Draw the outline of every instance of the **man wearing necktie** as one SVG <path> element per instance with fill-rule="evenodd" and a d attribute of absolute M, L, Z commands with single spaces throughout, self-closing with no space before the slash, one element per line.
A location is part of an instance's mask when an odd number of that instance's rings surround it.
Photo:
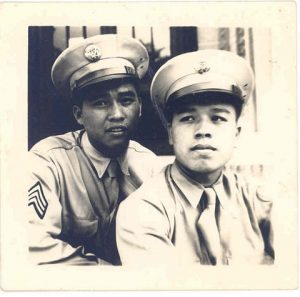
<path fill-rule="evenodd" d="M 145 182 L 140 188 L 121 203 L 117 217 L 117 243 L 122 263 L 126 265 L 165 264 L 175 265 L 196 263 L 204 265 L 259 264 L 271 264 L 274 260 L 273 237 L 271 219 L 272 202 L 260 188 L 246 182 L 240 175 L 225 169 L 225 165 L 230 159 L 235 145 L 241 131 L 239 120 L 242 110 L 253 90 L 254 78 L 251 68 L 244 59 L 228 51 L 216 50 L 202 50 L 180 55 L 171 59 L 159 69 L 153 79 L 151 87 L 151 97 L 168 131 L 170 144 L 174 147 L 175 161 L 155 177 Z"/>
<path fill-rule="evenodd" d="M 138 40 L 118 35 L 108 34 L 87 38 L 62 52 L 52 67 L 52 81 L 63 98 L 69 98 L 72 105 L 75 119 L 84 129 L 46 138 L 34 145 L 29 154 L 29 162 L 30 168 L 28 198 L 29 224 L 29 249 L 31 258 L 35 264 L 55 264 L 59 263 L 85 265 L 100 264 L 120 264 L 115 238 L 115 219 L 119 203 L 140 186 L 143 181 L 159 170 L 157 158 L 151 151 L 134 141 L 130 140 L 133 131 L 136 127 L 141 113 L 141 102 L 138 85 L 147 70 L 149 59 L 145 48 Z"/>

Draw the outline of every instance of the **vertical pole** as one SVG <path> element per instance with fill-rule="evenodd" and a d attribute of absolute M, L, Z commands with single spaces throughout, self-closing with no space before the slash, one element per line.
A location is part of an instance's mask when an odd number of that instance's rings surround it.
<path fill-rule="evenodd" d="M 83 38 L 87 38 L 87 27 L 85 26 L 84 25 L 82 29 L 83 33 Z"/>
<path fill-rule="evenodd" d="M 70 26 L 66 26 L 66 48 L 70 47 L 69 46 L 70 32 Z"/>
<path fill-rule="evenodd" d="M 249 53 L 250 63 L 254 73 L 255 75 L 255 70 L 254 51 L 254 47 L 253 32 L 252 28 L 250 28 L 248 29 L 249 39 Z M 257 103 L 256 92 L 256 88 L 254 88 L 252 96 L 253 98 L 253 104 L 255 121 L 254 122 L 255 127 L 254 128 L 257 133 L 258 129 L 257 112 Z"/>

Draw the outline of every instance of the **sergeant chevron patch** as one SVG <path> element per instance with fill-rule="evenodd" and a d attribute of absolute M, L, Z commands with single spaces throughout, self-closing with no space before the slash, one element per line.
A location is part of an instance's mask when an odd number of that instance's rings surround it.
<path fill-rule="evenodd" d="M 48 203 L 44 195 L 40 182 L 38 182 L 28 190 L 28 198 L 29 198 L 28 202 L 28 206 L 32 205 L 34 208 L 40 219 L 43 219 L 45 215 L 48 205 Z"/>

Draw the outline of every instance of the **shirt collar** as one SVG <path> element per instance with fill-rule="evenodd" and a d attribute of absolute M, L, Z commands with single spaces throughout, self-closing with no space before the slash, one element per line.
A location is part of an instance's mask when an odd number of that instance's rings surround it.
<path fill-rule="evenodd" d="M 96 170 L 99 178 L 102 178 L 109 164 L 111 159 L 106 157 L 93 147 L 89 140 L 86 132 L 84 132 L 82 136 L 82 139 L 81 144 L 84 151 L 92 163 Z M 117 160 L 120 166 L 121 170 L 124 175 L 129 175 L 128 164 L 126 156 L 127 152 L 126 150 L 126 152 L 117 158 Z"/>
<path fill-rule="evenodd" d="M 180 169 L 176 163 L 177 162 L 174 162 L 171 168 L 171 174 L 173 179 L 184 195 L 192 206 L 194 209 L 198 206 L 200 199 L 201 198 L 204 190 L 204 187 L 199 183 L 189 177 Z"/>
<path fill-rule="evenodd" d="M 185 174 L 178 166 L 174 161 L 171 168 L 171 174 L 173 179 L 185 196 L 193 208 L 197 208 L 198 205 L 202 197 L 203 192 L 205 189 L 205 187 Z M 229 192 L 226 186 L 226 179 L 223 171 L 220 176 L 216 182 L 211 186 L 215 191 L 219 199 L 220 203 L 223 207 L 227 207 L 230 198 L 229 196 Z"/>

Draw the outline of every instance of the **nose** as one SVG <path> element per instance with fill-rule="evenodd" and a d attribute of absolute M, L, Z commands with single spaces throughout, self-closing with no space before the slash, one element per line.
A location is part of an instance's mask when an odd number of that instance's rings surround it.
<path fill-rule="evenodd" d="M 212 137 L 212 133 L 211 128 L 212 128 L 209 122 L 210 121 L 204 120 L 200 120 L 196 125 L 195 129 L 194 136 L 196 139 L 203 138 L 210 138 Z"/>
<path fill-rule="evenodd" d="M 109 120 L 112 121 L 123 121 L 125 118 L 122 106 L 117 102 L 114 102 L 111 107 L 109 113 Z"/>

